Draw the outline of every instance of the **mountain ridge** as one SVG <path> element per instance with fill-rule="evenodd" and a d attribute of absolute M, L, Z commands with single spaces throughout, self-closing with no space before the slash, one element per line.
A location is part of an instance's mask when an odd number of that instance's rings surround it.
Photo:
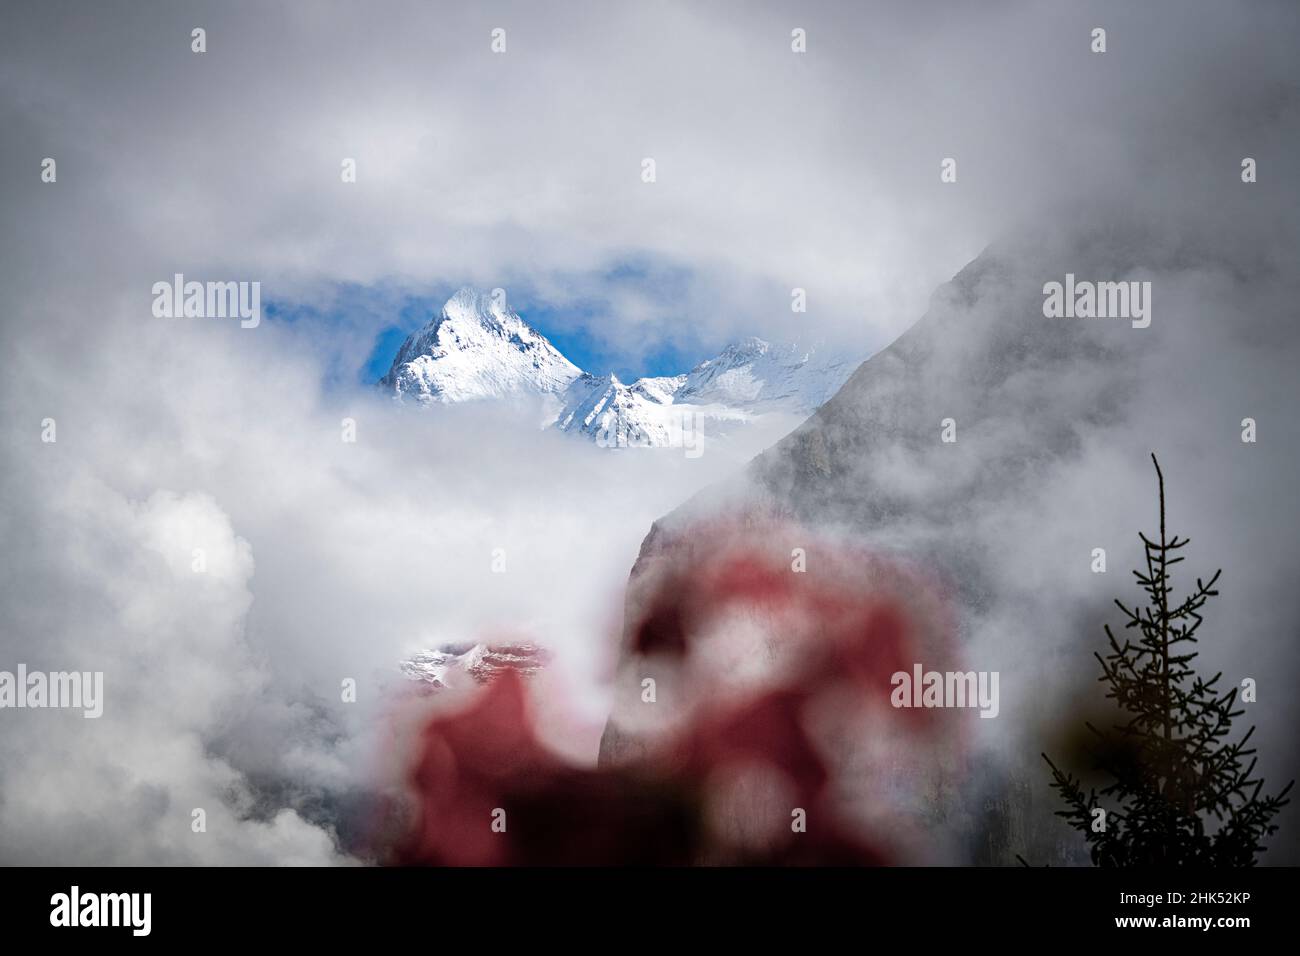
<path fill-rule="evenodd" d="M 608 447 L 659 447 L 689 444 L 689 434 L 708 422 L 712 432 L 723 432 L 774 412 L 806 417 L 832 396 L 859 363 L 845 356 L 777 344 L 752 336 L 726 346 L 719 354 L 678 375 L 644 376 L 625 384 L 613 372 L 600 375 L 581 370 L 539 331 L 506 305 L 504 295 L 464 287 L 451 296 L 438 314 L 404 341 L 388 371 L 377 383 L 400 402 L 412 401 L 423 406 L 530 397 L 558 403 L 558 410 L 546 424 Z"/>

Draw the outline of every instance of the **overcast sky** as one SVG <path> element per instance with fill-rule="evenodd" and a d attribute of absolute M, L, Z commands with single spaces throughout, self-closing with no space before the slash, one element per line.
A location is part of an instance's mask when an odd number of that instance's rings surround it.
<path fill-rule="evenodd" d="M 583 333 L 627 365 L 661 343 L 687 343 L 699 357 L 736 336 L 821 337 L 869 348 L 883 345 L 915 318 L 930 293 L 1017 216 L 1041 216 L 1048 202 L 1106 186 L 1159 193 L 1164 169 L 1220 161 L 1209 145 L 1240 150 L 1246 138 L 1267 165 L 1287 162 L 1257 138 L 1285 103 L 1255 95 L 1292 57 L 1296 11 L 1284 2 L 1237 9 L 1206 2 L 1190 17 L 1185 4 L 984 3 L 980 4 L 593 4 L 560 2 L 509 4 L 31 4 L 10 15 L 4 40 L 6 203 L 22 217 L 25 256 L 59 255 L 141 270 L 141 281 L 176 270 L 261 278 L 269 300 L 327 297 L 335 282 L 388 283 L 441 290 L 466 282 L 516 288 L 515 300 L 557 305 L 586 296 L 608 305 L 580 318 Z M 32 189 L 31 169 L 47 154 L 60 161 L 58 196 Z M 632 262 L 646 274 L 645 283 L 610 283 L 607 274 Z M 1108 28 L 1107 53 L 1090 53 L 1091 28 Z M 793 287 L 808 289 L 808 313 L 790 313 Z M 208 53 L 191 53 L 190 30 L 205 27 Z M 939 163 L 957 159 L 957 183 L 940 183 Z M 56 250 L 31 233 L 37 218 L 49 223 Z M 791 53 L 791 29 L 807 30 L 807 53 Z M 339 181 L 344 157 L 357 160 L 357 183 Z M 506 53 L 491 52 L 491 30 L 506 30 Z M 641 161 L 655 159 L 657 182 L 641 182 Z M 372 340 L 382 315 L 354 331 Z M 367 352 L 347 338 L 330 346 Z"/>
<path fill-rule="evenodd" d="M 517 626 L 570 652 L 558 678 L 582 687 L 580 715 L 599 731 L 605 625 L 618 617 L 621 585 L 649 522 L 740 460 L 631 462 L 470 409 L 436 421 L 399 416 L 358 385 L 384 331 L 421 322 L 418 307 L 465 283 L 508 288 L 514 306 L 597 362 L 628 371 L 669 371 L 749 334 L 869 351 L 884 346 L 921 314 L 932 291 L 999 236 L 1027 220 L 1050 223 L 1082 196 L 1175 209 L 1212 221 L 1212 190 L 1237 188 L 1240 157 L 1257 157 L 1261 177 L 1294 176 L 1299 8 L 1293 3 L 1034 3 L 8 3 L 0 36 L 0 306 L 3 580 L 0 666 L 104 669 L 109 697 L 101 722 L 56 713 L 0 713 L 22 733 L 0 732 L 0 858 L 5 862 L 336 862 L 347 797 L 367 789 L 367 752 L 385 669 L 412 647 Z M 251 330 L 221 320 L 166 321 L 151 316 L 151 286 L 179 272 L 196 279 L 256 280 L 284 313 Z M 508 590 L 482 572 L 495 546 L 517 555 Z M 338 706 L 338 681 L 352 675 L 373 692 L 352 711 Z M 343 416 L 360 422 L 356 446 L 338 441 Z M 1295 202 L 1272 202 L 1259 220 L 1295 215 Z M 208 809 L 209 834 L 191 834 L 190 811 Z M 189 565 L 200 541 L 211 567 L 197 580 Z M 1107 53 L 1090 53 L 1092 27 L 1107 28 Z M 791 313 L 792 288 L 807 289 L 808 313 Z M 57 420 L 57 443 L 40 442 L 43 419 Z M 940 162 L 956 159 L 957 182 L 940 182 Z M 792 29 L 806 29 L 807 53 L 791 52 Z M 57 160 L 57 182 L 41 182 L 43 158 Z M 207 53 L 191 52 L 193 28 L 205 28 Z M 343 159 L 356 159 L 357 182 L 341 182 Z M 506 52 L 491 52 L 492 29 L 505 29 Z M 656 182 L 642 182 L 643 159 L 655 159 Z"/>

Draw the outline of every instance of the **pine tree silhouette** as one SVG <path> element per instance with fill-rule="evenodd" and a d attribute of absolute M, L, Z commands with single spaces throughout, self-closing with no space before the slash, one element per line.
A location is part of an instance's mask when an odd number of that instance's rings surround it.
<path fill-rule="evenodd" d="M 1205 681 L 1192 669 L 1203 604 L 1217 593 L 1218 570 L 1206 583 L 1197 578 L 1195 591 L 1171 607 L 1171 567 L 1185 559 L 1178 553 L 1190 539 L 1166 536 L 1163 474 L 1153 453 L 1160 494 L 1160 541 L 1138 534 L 1144 544 L 1146 570 L 1133 572 L 1146 596 L 1146 606 L 1131 608 L 1115 600 L 1126 619 L 1125 631 L 1137 631 L 1120 642 L 1106 625 L 1110 650 L 1105 657 L 1096 653 L 1108 694 L 1129 717 L 1104 732 L 1087 723 L 1095 742 L 1096 769 L 1114 782 L 1085 794 L 1080 781 L 1064 773 L 1043 753 L 1053 775 L 1053 784 L 1068 808 L 1056 813 L 1085 835 L 1094 865 L 1126 867 L 1161 866 L 1242 867 L 1255 865 L 1265 837 L 1277 831 L 1273 818 L 1285 804 L 1294 780 L 1276 795 L 1262 796 L 1264 781 L 1253 777 L 1256 751 L 1248 746 L 1254 726 L 1237 742 L 1228 742 L 1232 721 L 1244 712 L 1236 707 L 1237 688 L 1220 693 L 1220 673 Z M 1104 827 L 1094 810 L 1104 809 Z"/>

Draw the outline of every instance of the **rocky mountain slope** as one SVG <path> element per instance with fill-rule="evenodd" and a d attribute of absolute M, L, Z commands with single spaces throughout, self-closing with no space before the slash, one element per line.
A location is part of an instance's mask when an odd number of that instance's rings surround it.
<path fill-rule="evenodd" d="M 1290 629 L 1275 609 L 1290 607 L 1298 556 L 1277 527 L 1294 523 L 1298 506 L 1282 489 L 1297 480 L 1299 330 L 1292 316 L 1300 291 L 1281 244 L 1147 222 L 1112 210 L 1107 216 L 1081 215 L 1068 231 L 1044 227 L 994 244 L 934 294 L 928 312 L 896 341 L 861 365 L 833 398 L 732 482 L 708 490 L 653 525 L 632 572 L 614 709 L 602 743 L 602 760 L 615 765 L 648 747 L 641 679 L 657 665 L 637 648 L 665 574 L 685 575 L 721 526 L 768 527 L 766 547 L 781 556 L 807 547 L 806 574 L 818 573 L 814 540 L 845 541 L 927 569 L 950 597 L 964 668 L 1001 673 L 1002 708 L 997 719 L 968 721 L 975 758 L 963 780 L 931 766 L 924 802 L 899 809 L 953 862 L 1012 863 L 1017 852 L 1036 862 L 1082 862 L 1081 849 L 1059 823 L 1039 752 L 1056 746 L 1104 703 L 1095 700 L 1096 661 L 1116 596 L 1129 600 L 1138 530 L 1151 532 L 1156 505 L 1149 453 L 1158 452 L 1170 487 L 1171 525 L 1194 540 L 1183 582 L 1224 565 L 1236 581 L 1216 607 L 1218 643 L 1201 647 L 1206 670 L 1224 669 L 1229 686 L 1256 671 L 1278 668 L 1294 676 L 1294 662 L 1269 629 Z M 1119 319 L 1044 317 L 1044 286 L 1069 274 L 1098 281 L 1151 281 L 1154 296 L 1150 328 Z M 1296 707 L 1251 711 L 1273 759 L 1267 771 L 1284 782 L 1297 768 L 1287 728 Z M 1246 419 L 1271 423 L 1269 443 L 1242 441 Z M 1108 571 L 1095 572 L 1097 548 L 1109 555 Z M 677 644 L 718 637 L 674 633 Z M 763 614 L 753 609 L 743 627 L 760 627 Z M 856 742 L 841 755 L 850 765 Z"/>

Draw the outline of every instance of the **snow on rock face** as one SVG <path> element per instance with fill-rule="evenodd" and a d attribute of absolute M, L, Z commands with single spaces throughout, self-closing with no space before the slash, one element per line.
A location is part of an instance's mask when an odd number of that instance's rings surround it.
<path fill-rule="evenodd" d="M 452 403 L 521 395 L 560 394 L 581 372 L 544 337 L 494 296 L 464 287 L 448 300 L 439 315 L 405 341 L 381 385 L 393 390 L 398 399 L 410 398 L 423 404 Z"/>
<path fill-rule="evenodd" d="M 492 644 L 479 643 L 468 647 L 449 645 L 437 650 L 422 652 L 400 663 L 399 670 L 405 677 L 422 685 L 428 690 L 438 690 L 446 687 L 488 683 L 506 670 L 513 670 L 528 678 L 546 665 L 547 655 L 544 650 L 530 643 L 522 643 Z"/>
<path fill-rule="evenodd" d="M 673 392 L 659 383 L 676 382 L 680 379 L 639 380 L 631 386 L 625 385 L 613 375 L 602 377 L 583 375 L 573 383 L 564 395 L 564 405 L 553 427 L 585 436 L 603 447 L 681 447 L 684 443 L 683 429 L 690 429 L 697 424 L 695 407 L 674 405 Z"/>
<path fill-rule="evenodd" d="M 652 403 L 662 405 L 672 404 L 676 393 L 687 380 L 686 374 L 676 376 L 648 377 L 639 379 L 630 386 L 631 393 Z"/>
<path fill-rule="evenodd" d="M 701 363 L 686 376 L 686 381 L 677 393 L 677 400 L 703 404 L 716 403 L 747 406 L 779 405 L 789 410 L 811 413 L 831 397 L 847 379 L 858 363 L 841 356 L 824 356 L 811 349 L 803 350 L 794 345 L 776 346 L 758 338 L 751 337 L 726 348 L 717 358 Z"/>
<path fill-rule="evenodd" d="M 405 341 L 381 385 L 393 392 L 395 399 L 444 404 L 527 395 L 557 397 L 561 411 L 549 424 L 562 431 L 576 433 L 604 447 L 689 447 L 702 428 L 716 436 L 770 412 L 808 415 L 833 395 L 856 367 L 857 361 L 790 346 L 776 346 L 757 338 L 744 339 L 683 375 L 640 378 L 628 386 L 611 374 L 600 376 L 585 373 L 561 354 L 542 334 L 491 295 L 466 287 L 455 294 L 432 321 Z"/>
<path fill-rule="evenodd" d="M 563 396 L 564 406 L 554 426 L 564 431 L 578 432 L 607 447 L 654 447 L 690 445 L 692 432 L 724 433 L 765 413 L 778 412 L 808 415 L 835 393 L 857 365 L 844 357 L 824 357 L 811 350 L 777 346 L 754 337 L 727 347 L 718 357 L 702 363 L 686 375 L 640 379 L 628 386 L 612 375 L 601 378 L 587 374 L 574 381 Z"/>

